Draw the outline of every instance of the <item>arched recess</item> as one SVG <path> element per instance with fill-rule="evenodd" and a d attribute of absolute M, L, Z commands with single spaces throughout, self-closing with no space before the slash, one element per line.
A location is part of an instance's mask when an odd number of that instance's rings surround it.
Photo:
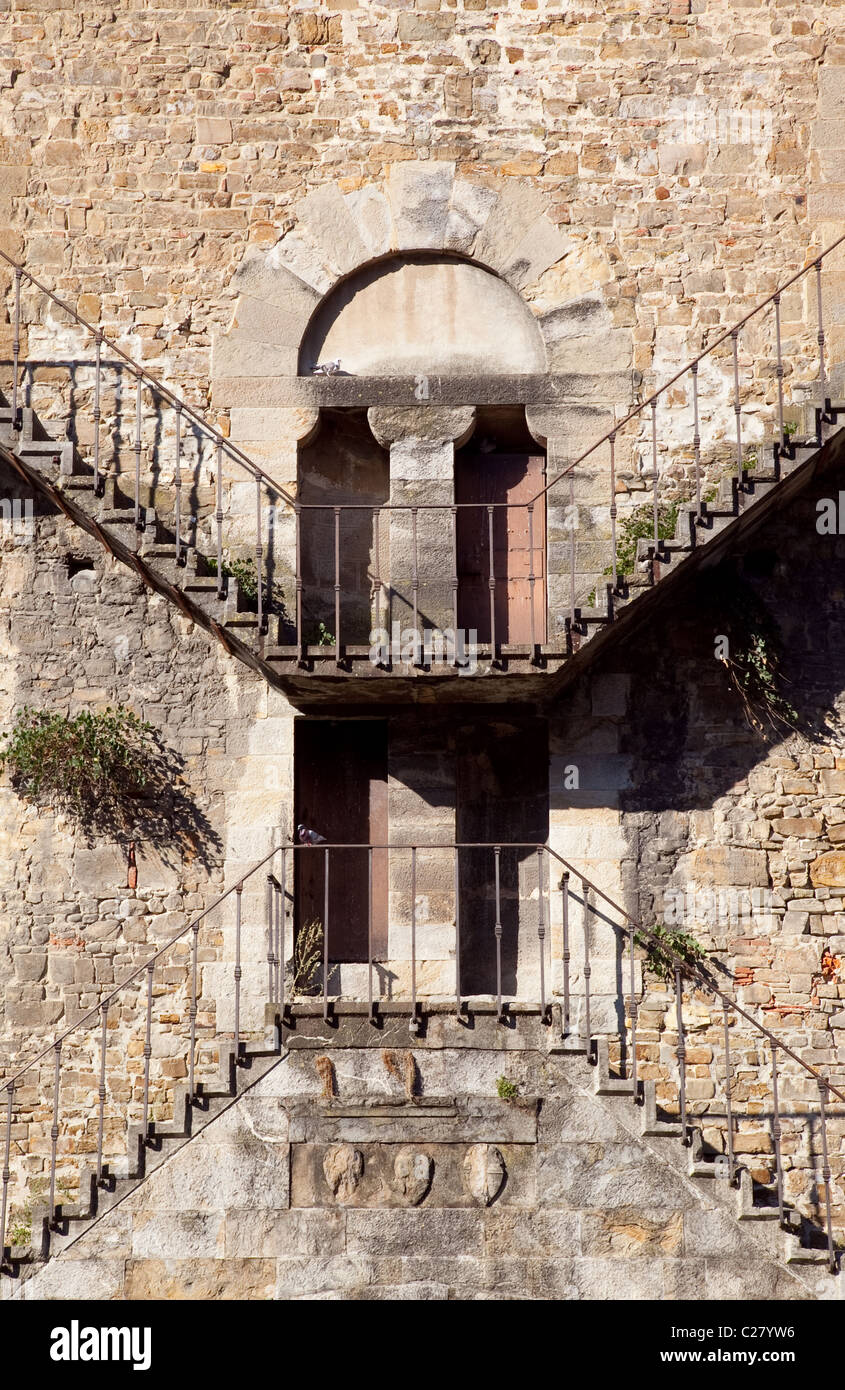
<path fill-rule="evenodd" d="M 350 275 L 324 297 L 309 321 L 299 349 L 298 374 L 310 375 L 318 363 L 338 361 L 343 374 L 382 377 L 422 374 L 459 376 L 541 374 L 547 370 L 546 349 L 536 320 L 519 294 L 494 272 L 462 256 L 442 253 L 408 252 L 389 256 Z"/>

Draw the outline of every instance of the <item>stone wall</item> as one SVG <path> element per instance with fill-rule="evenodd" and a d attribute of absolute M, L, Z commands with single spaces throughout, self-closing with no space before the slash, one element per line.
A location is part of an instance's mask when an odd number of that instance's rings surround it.
<path fill-rule="evenodd" d="M 621 645 L 593 681 L 593 718 L 586 733 L 601 758 L 585 760 L 581 791 L 559 815 L 587 817 L 576 862 L 598 844 L 615 865 L 626 906 L 645 922 L 663 921 L 693 934 L 705 949 L 714 980 L 800 1056 L 834 1081 L 842 1075 L 845 1016 L 842 839 L 845 835 L 842 636 L 842 591 L 834 577 L 842 561 L 842 537 L 817 534 L 819 499 L 838 496 L 840 474 L 820 479 L 718 569 L 706 571 L 630 642 Z M 729 681 L 719 637 L 730 636 L 729 655 L 736 660 L 745 593 L 764 603 L 781 645 L 782 692 L 795 711 L 794 727 L 769 721 L 758 704 L 747 718 L 741 697 Z M 821 1138 L 804 1116 L 818 1111 L 816 1083 L 781 1054 L 787 1193 L 801 1205 L 815 1202 Z M 771 1101 L 760 1098 L 760 1085 L 770 1088 L 772 1059 L 739 1021 L 731 1037 L 735 1039 L 733 1102 L 759 1119 L 742 1123 L 736 1152 L 756 1154 L 755 1169 L 761 1176 L 772 1162 Z M 721 1007 L 701 992 L 688 997 L 688 1093 L 697 1111 L 723 1117 L 725 1064 Z M 663 1099 L 675 1104 L 677 1075 L 671 1048 L 676 1032 L 674 999 L 651 977 L 640 1018 L 642 1075 L 664 1078 Z M 563 718 L 560 735 L 569 762 L 579 763 L 581 722 Z M 841 1163 L 845 1118 L 834 1104 L 830 1132 L 835 1176 Z M 845 1191 L 838 1176 L 833 1185 L 834 1219 L 843 1222 Z M 709 1136 L 718 1149 L 724 1146 L 724 1119 L 714 1117 Z M 571 704 L 584 711 L 588 696 L 581 690 Z"/>
<path fill-rule="evenodd" d="M 2 1071 L 8 1076 L 102 999 L 276 844 L 289 815 L 292 778 L 292 725 L 285 700 L 109 556 L 97 543 L 43 504 L 22 496 L 4 471 L 2 491 L 23 503 L 20 523 L 4 523 L 0 537 L 0 629 L 4 654 L 0 714 L 5 731 L 23 705 L 69 715 L 124 704 L 151 724 L 165 751 L 171 787 L 124 829 L 101 824 L 90 834 L 74 817 L 37 805 L 15 792 L 8 767 L 0 780 L 0 948 Z M 109 1023 L 107 1152 L 123 1154 L 127 1121 L 140 1116 L 144 1009 L 138 985 L 111 1010 Z M 199 1069 L 215 1068 L 217 1031 L 232 1028 L 234 908 L 231 900 L 203 923 L 199 938 Z M 185 942 L 163 961 L 157 976 L 151 1096 L 158 1115 L 169 1114 L 174 1080 L 184 1077 L 189 953 Z M 75 1186 L 79 1155 L 92 1152 L 92 1100 L 99 1034 L 97 1018 L 66 1047 L 61 1166 Z M 53 1059 L 48 1057 L 17 1097 L 13 1157 L 17 1175 L 38 1176 L 48 1153 Z M 250 881 L 244 893 L 243 1027 L 248 1031 L 263 1026 L 267 953 L 263 879 Z M 129 840 L 137 842 L 137 888 L 128 888 Z"/>

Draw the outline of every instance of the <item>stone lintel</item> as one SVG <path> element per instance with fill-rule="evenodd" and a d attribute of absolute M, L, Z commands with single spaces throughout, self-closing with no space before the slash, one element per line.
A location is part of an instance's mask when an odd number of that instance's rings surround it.
<path fill-rule="evenodd" d="M 216 407 L 255 406 L 272 407 L 294 407 L 313 406 L 363 408 L 380 406 L 407 407 L 418 410 L 439 406 L 524 405 L 551 406 L 565 404 L 618 404 L 632 400 L 633 378 L 631 371 L 595 374 L 476 376 L 426 377 L 427 398 L 420 404 L 418 376 L 373 377 L 333 376 L 306 377 L 278 375 L 237 376 L 221 374 L 213 380 L 213 402 Z"/>

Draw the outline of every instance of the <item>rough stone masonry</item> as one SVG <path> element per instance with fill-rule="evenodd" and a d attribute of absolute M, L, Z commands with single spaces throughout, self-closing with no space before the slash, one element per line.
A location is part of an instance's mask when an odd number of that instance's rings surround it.
<path fill-rule="evenodd" d="M 423 0 L 410 4 L 176 7 L 127 3 L 98 7 L 7 1 L 0 9 L 0 246 L 295 488 L 313 416 L 264 390 L 301 372 L 296 345 L 327 289 L 387 249 L 461 244 L 470 259 L 509 255 L 508 282 L 546 331 L 549 368 L 600 382 L 595 395 L 568 405 L 567 429 L 579 438 L 631 403 L 844 230 L 845 41 L 838 4 L 659 2 L 647 7 Z M 285 1063 L 225 1133 L 183 1154 L 187 1199 L 161 1175 L 67 1276 L 60 1261 L 33 1281 L 33 1296 L 345 1297 L 594 1296 L 801 1296 L 719 1212 L 702 1212 L 677 1174 L 671 1180 L 573 1088 L 566 1061 L 540 1067 L 529 1047 L 517 1080 L 540 1108 L 515 1141 L 500 1102 L 489 1128 L 466 1112 L 493 1106 L 499 1051 L 479 1061 L 457 1046 L 444 1055 L 450 1081 L 422 1073 L 433 1096 L 461 1097 L 451 1131 L 424 1138 L 421 1119 L 385 1138 L 340 1116 L 338 1137 L 328 1132 L 313 1077 Z M 549 710 L 550 842 L 643 916 L 660 913 L 671 890 L 766 891 L 770 929 L 749 931 L 733 917 L 696 921 L 695 933 L 748 1003 L 812 1064 L 841 1065 L 845 987 L 820 961 L 843 950 L 845 743 L 841 729 L 841 539 L 818 544 L 810 496 L 736 561 L 745 579 L 764 590 L 787 639 L 789 676 L 805 730 L 764 745 L 748 727 L 712 657 L 713 621 L 693 595 Z M 0 785 L 0 1054 L 6 1072 L 84 1010 L 259 857 L 291 819 L 294 706 L 59 515 L 37 506 L 34 544 L 3 529 L 0 561 L 1 719 L 27 703 L 71 713 L 123 700 L 152 722 L 183 761 L 184 792 L 203 828 L 200 850 L 140 846 L 138 889 L 127 889 L 125 845 L 88 841 L 78 828 Z M 418 720 L 390 711 L 390 793 L 394 823 L 454 835 L 456 733 L 448 713 Z M 81 341 L 59 313 L 25 290 L 23 352 L 33 360 L 32 398 L 43 418 L 87 447 L 91 383 L 67 372 Z M 126 1007 L 109 1042 L 107 1152 L 116 1158 L 139 1111 L 143 1045 L 136 1009 Z M 231 923 L 204 932 L 199 1020 L 202 1074 L 214 1072 L 217 1038 L 231 1032 Z M 689 1098 L 721 1151 L 719 1022 L 705 999 L 692 999 Z M 742 1038 L 736 1145 L 762 1181 L 771 1175 L 771 1136 L 759 1099 L 769 1061 L 751 1038 Z M 185 958 L 174 960 L 154 1042 L 154 1114 L 165 1119 L 183 1069 Z M 48 1064 L 14 1133 L 17 1219 L 25 1227 L 27 1181 L 42 1179 L 49 1152 Z M 677 1105 L 670 996 L 647 976 L 641 1016 L 644 1073 L 659 1081 L 667 1108 Z M 79 1155 L 92 1150 L 92 1074 L 82 1066 L 68 1087 L 61 1169 L 73 1185 Z M 806 401 L 813 344 L 803 291 L 785 304 L 793 403 Z M 299 298 L 284 301 L 293 349 L 247 300 L 268 266 L 295 276 Z M 785 1137 L 788 1197 L 817 1217 L 816 1156 L 790 1121 Z M 595 982 L 609 1032 L 615 1019 L 617 946 L 610 934 L 599 943 Z M 830 362 L 845 364 L 841 257 L 826 284 Z M 356 1102 L 387 1085 L 371 1053 L 338 1057 Z M 771 413 L 771 344 L 761 338 L 743 344 L 746 380 L 768 381 L 760 428 Z M 247 1027 L 259 1027 L 265 943 L 254 937 L 247 959 Z M 213 1192 L 214 1143 L 233 1144 L 243 1181 Z M 0 334 L 5 390 L 12 344 L 12 276 L 0 271 L 6 313 Z M 728 439 L 733 419 L 723 400 L 705 425 L 715 446 Z M 665 439 L 666 478 L 689 479 L 689 456 Z M 642 1163 L 635 1203 L 619 1211 L 619 1175 Z M 452 960 L 440 948 L 429 963 L 432 993 Z M 842 1179 L 833 1193 L 837 1230 L 845 1224 Z M 565 767 L 582 768 L 579 793 L 564 788 Z M 497 1161 L 510 1176 L 489 1202 Z M 726 359 L 713 369 L 714 392 L 729 379 Z M 253 1185 L 247 1149 L 268 1181 Z M 5 475 L 2 496 L 27 500 Z M 797 1116 L 808 1100 L 792 1077 Z M 342 243 L 348 261 L 324 266 Z"/>

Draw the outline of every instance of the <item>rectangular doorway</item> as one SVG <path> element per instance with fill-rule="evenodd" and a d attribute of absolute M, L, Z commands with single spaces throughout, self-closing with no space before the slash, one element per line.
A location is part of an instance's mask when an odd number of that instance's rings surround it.
<path fill-rule="evenodd" d="M 545 460 L 543 456 L 478 452 L 462 455 L 455 479 L 455 503 L 483 504 L 457 507 L 458 623 L 464 629 L 476 629 L 479 643 L 492 641 L 490 591 L 490 515 L 486 507 L 493 504 L 493 565 L 496 644 L 527 647 L 531 644 L 533 603 L 535 645 L 546 641 L 546 502 L 544 494 L 534 505 L 530 523 L 526 505 L 545 487 Z M 534 585 L 530 583 L 533 549 Z"/>
<path fill-rule="evenodd" d="M 361 848 L 323 850 L 319 845 L 295 851 L 296 930 L 317 919 L 326 927 L 325 872 L 328 859 L 329 879 L 328 908 L 328 954 L 330 962 L 366 962 L 368 958 L 368 930 L 370 907 L 370 857 L 366 846 L 387 844 L 388 832 L 387 773 L 387 720 L 299 719 L 295 721 L 295 822 L 318 832 L 331 844 L 365 846 Z M 387 951 L 388 901 L 388 851 L 375 849 L 372 854 L 372 932 L 374 960 L 384 958 Z"/>
<path fill-rule="evenodd" d="M 544 718 L 517 715 L 513 717 L 462 723 L 458 731 L 456 839 L 463 844 L 500 845 L 500 918 L 502 925 L 502 981 L 504 994 L 516 994 L 519 954 L 531 954 L 538 921 L 536 846 L 547 844 L 549 829 L 549 765 L 548 724 Z M 466 995 L 496 993 L 495 922 L 496 918 L 495 859 L 493 849 L 465 849 L 458 851 L 460 904 L 461 990 Z M 506 849 L 506 845 L 527 842 L 521 849 Z"/>

